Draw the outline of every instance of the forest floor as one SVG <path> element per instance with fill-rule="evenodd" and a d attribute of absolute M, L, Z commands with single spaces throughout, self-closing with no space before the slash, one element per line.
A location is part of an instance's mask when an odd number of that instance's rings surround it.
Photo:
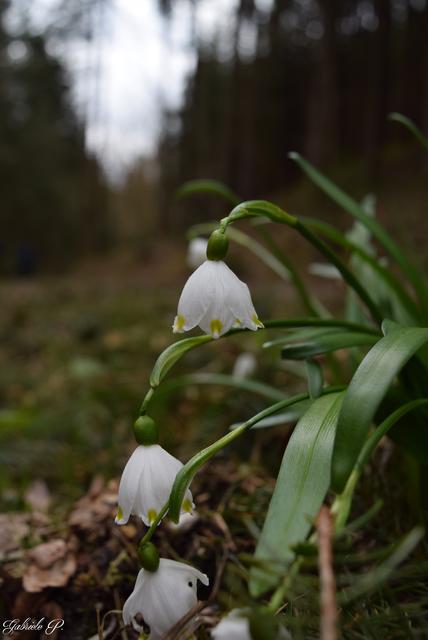
<path fill-rule="evenodd" d="M 158 354 L 174 339 L 170 332 L 177 296 L 187 273 L 180 252 L 171 250 L 167 269 L 160 254 L 146 267 L 116 260 L 108 267 L 102 262 L 88 265 L 72 275 L 17 281 L 5 281 L 1 283 L 0 356 L 0 579 L 3 598 L 0 607 L 1 619 L 64 619 L 64 624 L 49 637 L 69 640 L 136 638 L 138 634 L 122 627 L 120 611 L 133 585 L 138 568 L 135 548 L 144 528 L 135 519 L 122 528 L 115 525 L 118 479 L 132 447 L 131 424 L 147 387 L 149 373 Z M 215 458 L 192 483 L 197 515 L 185 529 L 172 529 L 166 522 L 155 536 L 164 556 L 187 560 L 209 575 L 212 586 L 200 589 L 199 596 L 206 601 L 214 584 L 216 592 L 199 616 L 197 638 L 208 638 L 208 630 L 227 609 L 251 604 L 246 585 L 251 556 L 274 485 L 274 479 L 291 429 L 278 426 L 252 435 Z M 335 566 L 339 586 L 352 575 L 358 577 L 382 563 L 392 546 L 419 521 L 409 497 L 411 489 L 396 469 L 397 454 L 391 445 L 385 444 L 356 498 L 352 518 L 356 524 L 335 546 Z M 342 638 L 428 638 L 428 563 L 424 554 L 413 556 L 375 590 L 341 605 Z M 230 425 L 266 407 L 266 399 L 219 387 L 172 387 L 154 406 L 155 416 L 161 425 L 163 446 L 183 460 L 224 433 Z M 258 376 L 280 388 L 295 390 L 302 384 L 298 373 L 285 369 L 272 352 L 261 352 L 262 337 L 242 335 L 190 353 L 171 376 L 192 372 L 231 373 L 238 354 L 249 350 L 256 354 Z M 315 551 L 304 559 L 303 571 L 290 587 L 284 609 L 293 639 L 319 638 L 319 586 Z M 283 306 L 291 317 L 297 304 L 280 281 L 267 291 L 261 281 L 263 271 L 255 279 L 254 294 L 265 316 L 274 316 Z M 10 636 L 26 640 L 46 637 L 39 631 L 27 631 Z M 325 296 L 333 305 L 337 293 L 327 286 Z M 368 520 L 363 528 L 357 524 L 360 516 Z"/>

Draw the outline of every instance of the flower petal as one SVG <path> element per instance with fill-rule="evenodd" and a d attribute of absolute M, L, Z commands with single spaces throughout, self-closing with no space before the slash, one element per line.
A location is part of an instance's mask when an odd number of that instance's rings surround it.
<path fill-rule="evenodd" d="M 118 500 L 119 507 L 116 519 L 116 524 L 126 524 L 133 510 L 134 504 L 136 498 L 140 475 L 144 467 L 145 447 L 140 445 L 134 450 L 125 467 L 120 482 Z"/>
<path fill-rule="evenodd" d="M 138 574 L 136 582 L 133 591 L 124 604 L 122 614 L 125 625 L 132 623 L 133 619 L 138 613 L 142 613 L 141 608 L 141 594 L 143 586 L 147 573 L 144 569 L 141 569 Z"/>
<path fill-rule="evenodd" d="M 200 320 L 205 313 L 209 306 L 214 293 L 215 283 L 211 266 L 212 261 L 206 261 L 194 271 L 187 281 L 184 287 L 179 300 L 177 315 L 174 322 L 173 328 L 174 332 L 183 332 L 191 329 L 198 325 Z"/>
<path fill-rule="evenodd" d="M 153 514 L 156 516 L 168 500 L 176 475 L 183 465 L 180 461 L 170 454 L 159 445 L 146 446 L 146 457 L 145 464 L 140 477 L 137 500 L 138 506 L 138 514 L 142 519 L 145 524 L 149 526 L 153 520 Z M 192 497 L 190 491 L 186 495 L 186 499 L 192 503 Z"/>

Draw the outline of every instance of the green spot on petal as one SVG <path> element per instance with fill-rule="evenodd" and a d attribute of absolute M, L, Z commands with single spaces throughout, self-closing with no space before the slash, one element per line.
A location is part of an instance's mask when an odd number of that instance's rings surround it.
<path fill-rule="evenodd" d="M 252 321 L 260 328 L 264 328 L 264 326 L 262 322 L 261 322 L 256 314 L 255 313 L 252 317 Z"/>
<path fill-rule="evenodd" d="M 150 524 L 152 524 L 155 520 L 157 515 L 157 511 L 155 509 L 151 508 L 148 510 L 147 517 L 148 519 Z"/>
<path fill-rule="evenodd" d="M 210 322 L 210 326 L 211 332 L 214 338 L 219 337 L 220 334 L 223 326 L 221 321 L 218 319 L 214 319 Z"/>
<path fill-rule="evenodd" d="M 184 316 L 180 314 L 181 315 L 177 315 L 175 321 L 174 325 L 174 329 L 177 331 L 183 331 L 186 323 L 186 320 Z"/>
<path fill-rule="evenodd" d="M 117 518 L 120 522 L 121 519 L 122 521 L 124 517 L 122 509 L 119 504 L 117 514 Z"/>
<path fill-rule="evenodd" d="M 189 499 L 185 499 L 182 504 L 182 509 L 187 513 L 191 513 L 192 511 L 192 505 Z"/>

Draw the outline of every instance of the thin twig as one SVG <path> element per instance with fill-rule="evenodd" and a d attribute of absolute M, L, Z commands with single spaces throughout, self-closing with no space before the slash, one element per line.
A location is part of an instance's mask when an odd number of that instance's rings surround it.
<path fill-rule="evenodd" d="M 319 551 L 318 562 L 320 581 L 320 608 L 321 612 L 320 627 L 320 636 L 321 640 L 337 640 L 338 636 L 338 612 L 336 598 L 336 584 L 333 566 L 332 541 L 334 530 L 333 519 L 330 510 L 326 505 L 321 508 L 316 521 L 317 539 Z"/>

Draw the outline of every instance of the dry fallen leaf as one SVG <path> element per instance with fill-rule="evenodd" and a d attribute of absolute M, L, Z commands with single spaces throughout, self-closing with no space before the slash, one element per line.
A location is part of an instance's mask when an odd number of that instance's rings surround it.
<path fill-rule="evenodd" d="M 84 530 L 101 534 L 100 523 L 111 523 L 116 512 L 117 504 L 117 482 L 109 482 L 105 488 L 103 479 L 98 475 L 92 483 L 87 494 L 77 502 L 74 509 L 69 518 L 69 524 Z"/>
<path fill-rule="evenodd" d="M 45 587 L 60 587 L 64 586 L 75 572 L 77 567 L 74 551 L 70 550 L 66 542 L 61 539 L 56 539 L 33 548 L 29 551 L 28 556 L 30 563 L 23 577 L 23 587 L 28 592 L 34 593 L 42 591 Z"/>
<path fill-rule="evenodd" d="M 8 513 L 6 514 L 0 514 L 0 554 L 7 554 L 20 548 L 22 539 L 28 535 L 30 529 L 28 521 L 28 515 L 19 513 Z"/>

